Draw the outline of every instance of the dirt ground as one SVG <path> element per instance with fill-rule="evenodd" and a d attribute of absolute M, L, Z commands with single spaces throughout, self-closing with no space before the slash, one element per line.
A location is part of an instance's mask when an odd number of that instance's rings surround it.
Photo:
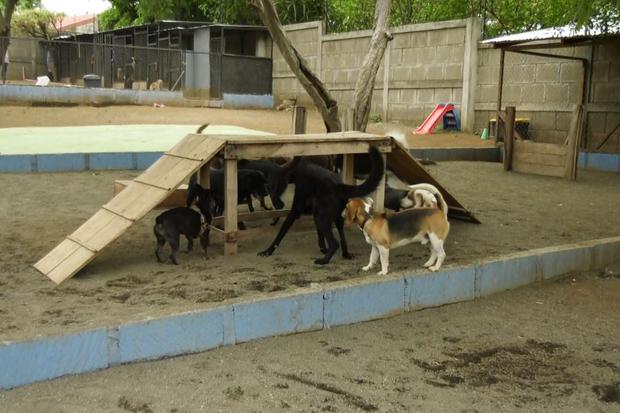
<path fill-rule="evenodd" d="M 276 227 L 270 227 L 267 222 L 256 223 L 264 229 L 259 238 L 240 242 L 239 255 L 232 258 L 223 256 L 223 244 L 213 244 L 206 260 L 199 250 L 189 254 L 179 254 L 180 266 L 157 263 L 153 253 L 155 243 L 152 227 L 157 212 L 152 212 L 108 248 L 79 274 L 57 287 L 31 266 L 81 224 L 111 197 L 114 179 L 135 177 L 136 170 L 98 173 L 0 174 L 0 186 L 3 190 L 0 207 L 0 340 L 13 340 L 103 326 L 201 308 L 228 299 L 285 290 L 314 283 L 326 283 L 366 276 L 360 269 L 368 260 L 369 248 L 356 228 L 349 229 L 347 237 L 354 260 L 344 260 L 337 254 L 328 266 L 316 266 L 312 261 L 320 255 L 310 219 L 296 225 L 301 231 L 289 234 L 272 257 L 257 257 L 257 252 L 267 247 L 275 234 Z M 617 208 L 620 197 L 620 174 L 584 172 L 575 184 L 559 179 L 504 172 L 499 163 L 445 162 L 429 168 L 432 174 L 482 221 L 481 225 L 452 221 L 451 232 L 446 244 L 447 258 L 443 266 L 447 268 L 528 249 L 619 235 L 620 219 Z M 391 255 L 390 272 L 420 272 L 428 254 L 427 247 L 416 244 L 398 249 Z"/>
<path fill-rule="evenodd" d="M 160 109 L 147 106 L 118 106 L 96 107 L 86 106 L 64 107 L 41 107 L 0 105 L 0 128 L 38 126 L 73 126 L 119 124 L 189 124 L 196 125 L 206 123 L 234 125 L 281 134 L 288 134 L 291 130 L 291 112 L 268 110 L 243 110 L 200 108 L 166 107 Z M 414 127 L 409 125 L 390 123 L 375 123 L 369 125 L 368 131 L 372 133 L 385 133 L 397 131 L 405 135 L 410 146 L 418 148 L 435 147 L 494 147 L 494 140 L 482 141 L 479 136 L 462 133 L 438 133 L 431 135 L 415 135 L 411 133 Z M 311 110 L 308 114 L 307 133 L 325 133 L 324 125 L 317 111 Z"/>
<path fill-rule="evenodd" d="M 64 378 L 0 393 L 0 412 L 129 412 L 150 413 L 171 412 L 356 412 L 619 412 L 620 405 L 620 264 L 606 271 L 577 274 L 468 302 L 408 313 L 398 317 L 322 331 L 268 339 L 162 361 L 129 365 L 85 375 Z"/>

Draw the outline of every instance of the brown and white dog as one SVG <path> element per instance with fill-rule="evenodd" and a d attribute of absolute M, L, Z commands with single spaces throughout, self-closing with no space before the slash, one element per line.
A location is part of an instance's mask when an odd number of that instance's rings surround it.
<path fill-rule="evenodd" d="M 422 184 L 409 185 L 409 190 L 407 198 L 411 200 L 414 208 L 438 208 L 437 199 L 435 195 L 439 193 L 438 189 L 434 185 L 424 183 Z"/>
<path fill-rule="evenodd" d="M 371 211 L 371 201 L 358 198 L 352 199 L 348 202 L 343 212 L 343 216 L 348 224 L 355 222 L 361 229 L 367 242 L 372 246 L 369 263 L 361 269 L 368 272 L 380 258 L 381 262 L 381 271 L 377 274 L 385 275 L 388 271 L 390 249 L 406 245 L 416 241 L 424 245 L 430 242 L 431 256 L 424 266 L 435 272 L 441 267 L 446 255 L 443 246 L 449 232 L 450 226 L 447 217 L 448 207 L 440 192 L 435 188 L 435 193 L 431 192 L 439 201 L 439 208 L 418 208 L 408 209 L 395 213 L 377 213 Z"/>

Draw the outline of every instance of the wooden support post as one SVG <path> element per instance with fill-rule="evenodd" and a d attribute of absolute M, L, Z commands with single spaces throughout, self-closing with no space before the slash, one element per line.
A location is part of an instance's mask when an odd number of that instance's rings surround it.
<path fill-rule="evenodd" d="M 225 234 L 224 255 L 233 255 L 237 254 L 237 223 L 237 201 L 238 197 L 237 178 L 237 159 L 226 159 L 224 164 L 225 182 L 224 228 Z"/>
<path fill-rule="evenodd" d="M 505 171 L 509 171 L 512 170 L 512 165 L 514 142 L 514 135 L 515 125 L 516 109 L 512 106 L 508 106 L 506 109 L 505 126 L 504 153 L 504 157 L 503 162 Z"/>
<path fill-rule="evenodd" d="M 498 83 L 498 94 L 496 112 L 496 120 L 495 137 L 499 142 L 500 128 L 502 123 L 500 118 L 501 112 L 502 101 L 503 85 L 504 69 L 505 49 L 502 48 L 500 51 L 499 76 Z"/>
<path fill-rule="evenodd" d="M 347 184 L 354 184 L 354 154 L 344 154 L 343 157 L 342 172 L 341 170 L 343 182 Z M 342 127 L 342 131 L 351 131 L 355 124 L 355 110 L 347 107 L 342 112 L 341 123 Z"/>
<path fill-rule="evenodd" d="M 306 108 L 302 106 L 296 106 L 293 108 L 292 127 L 292 134 L 306 134 L 306 122 L 307 124 Z"/>
<path fill-rule="evenodd" d="M 372 197 L 373 199 L 373 207 L 375 211 L 380 212 L 384 212 L 385 187 L 386 181 L 386 174 L 384 174 Z M 387 157 L 385 153 L 382 154 L 384 165 L 387 165 Z"/>
<path fill-rule="evenodd" d="M 200 169 L 198 177 L 198 182 L 202 187 L 206 189 L 210 188 L 210 162 L 208 162 Z"/>

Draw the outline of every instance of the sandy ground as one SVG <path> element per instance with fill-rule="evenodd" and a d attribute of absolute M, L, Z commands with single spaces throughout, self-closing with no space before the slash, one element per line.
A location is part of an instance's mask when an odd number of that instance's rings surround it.
<path fill-rule="evenodd" d="M 94 107 L 86 106 L 64 107 L 39 107 L 0 105 L 0 128 L 32 126 L 69 126 L 119 124 L 201 124 L 205 123 L 234 125 L 281 134 L 288 134 L 291 130 L 291 112 L 268 110 L 243 110 L 199 108 L 166 107 L 161 109 L 145 106 L 120 106 Z M 398 131 L 405 135 L 410 147 L 494 147 L 494 140 L 482 141 L 479 136 L 462 133 L 439 133 L 431 135 L 414 135 L 410 132 L 415 128 L 411 125 L 374 123 L 369 125 L 368 131 L 374 133 L 383 133 Z M 307 133 L 325 133 L 324 125 L 317 111 L 311 110 L 308 114 Z"/>
<path fill-rule="evenodd" d="M 179 254 L 180 266 L 157 263 L 153 253 L 155 243 L 152 227 L 157 212 L 152 212 L 107 249 L 77 276 L 57 287 L 31 266 L 81 224 L 111 197 L 114 179 L 135 177 L 135 171 L 101 173 L 3 174 L 0 178 L 3 195 L 0 199 L 0 277 L 0 340 L 12 340 L 117 324 L 123 322 L 200 308 L 229 299 L 284 290 L 316 283 L 326 283 L 366 276 L 360 269 L 368 260 L 369 249 L 358 230 L 352 227 L 346 234 L 354 260 L 344 260 L 337 254 L 328 266 L 316 266 L 312 261 L 320 255 L 311 222 L 298 223 L 299 232 L 289 234 L 271 258 L 258 257 L 256 253 L 267 247 L 273 238 L 276 227 L 270 227 L 267 222 L 258 223 L 263 229 L 258 238 L 240 242 L 240 254 L 233 258 L 224 257 L 222 244 L 215 244 L 209 249 L 207 261 L 199 251 L 188 254 Z M 619 235 L 620 219 L 617 208 L 620 197 L 620 174 L 584 172 L 576 183 L 559 179 L 504 172 L 498 163 L 446 162 L 429 168 L 431 172 L 467 207 L 482 221 L 482 225 L 453 221 L 446 246 L 447 258 L 444 264 L 447 268 L 528 249 Z M 417 244 L 398 249 L 391 254 L 390 271 L 420 272 L 428 254 L 427 248 Z"/>
<path fill-rule="evenodd" d="M 136 413 L 171 412 L 567 412 L 619 412 L 620 405 L 620 265 L 611 271 L 577 274 L 474 301 L 409 313 L 394 318 L 323 331 L 269 339 L 218 349 L 200 354 L 161 361 L 123 366 L 90 374 L 60 379 L 0 393 L 0 412 L 132 412 Z"/>

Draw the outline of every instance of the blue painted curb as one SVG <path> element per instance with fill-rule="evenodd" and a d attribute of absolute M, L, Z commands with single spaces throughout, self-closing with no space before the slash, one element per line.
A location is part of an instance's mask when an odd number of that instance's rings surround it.
<path fill-rule="evenodd" d="M 0 155 L 0 172 L 18 173 L 29 172 L 54 172 L 100 170 L 141 170 L 146 169 L 162 156 L 164 152 L 120 152 L 116 153 L 77 153 L 55 154 L 20 155 Z"/>
<path fill-rule="evenodd" d="M 435 273 L 386 277 L 371 276 L 363 279 L 340 282 L 324 286 L 318 285 L 245 301 L 240 300 L 202 310 L 124 324 L 120 326 L 25 341 L 0 343 L 0 389 L 7 389 L 71 374 L 84 373 L 120 364 L 188 354 L 271 336 L 316 330 L 386 317 L 408 311 L 468 300 L 557 276 L 568 272 L 600 269 L 620 260 L 620 236 L 565 246 L 539 249 L 488 261 L 461 268 L 451 268 Z"/>

